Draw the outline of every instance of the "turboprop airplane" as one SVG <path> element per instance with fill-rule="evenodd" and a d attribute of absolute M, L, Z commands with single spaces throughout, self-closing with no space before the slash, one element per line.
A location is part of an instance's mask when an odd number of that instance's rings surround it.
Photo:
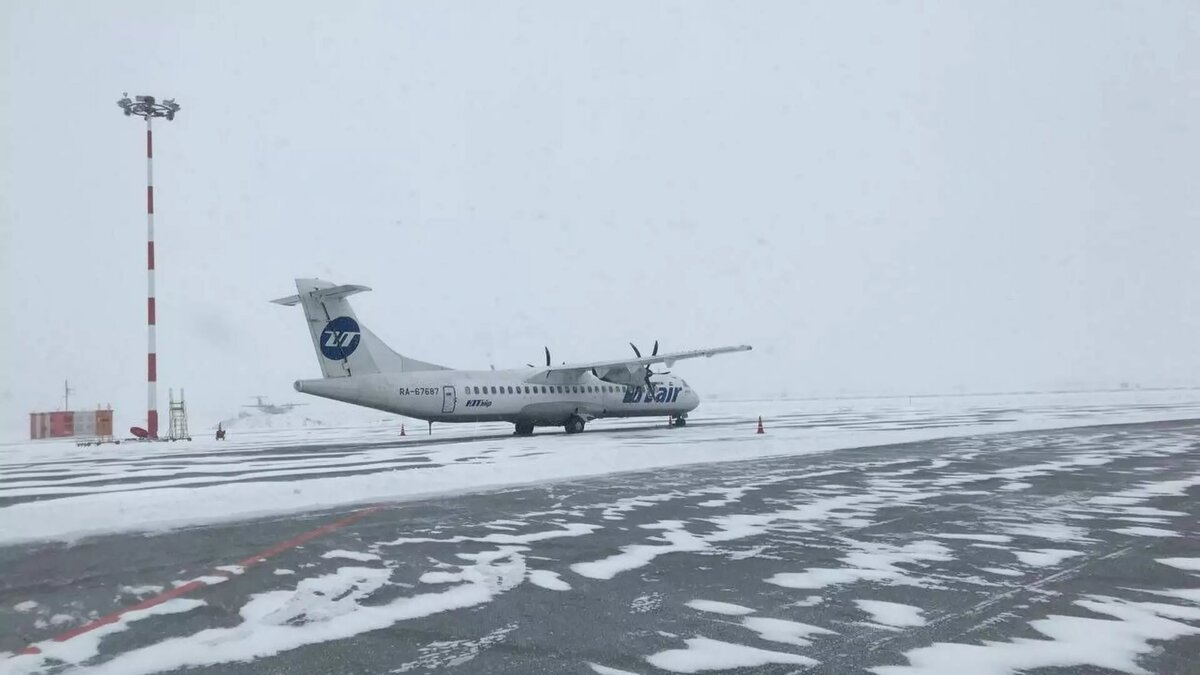
<path fill-rule="evenodd" d="M 752 349 L 746 345 L 658 354 L 657 341 L 650 356 L 644 356 L 632 345 L 636 358 L 552 366 L 546 348 L 546 366 L 521 369 L 476 371 L 454 369 L 406 357 L 389 348 L 358 320 L 346 297 L 371 289 L 357 285 L 338 285 L 318 279 L 295 279 L 298 294 L 270 301 L 277 304 L 302 306 L 324 378 L 295 381 L 296 391 L 433 422 L 506 421 L 514 424 L 516 435 L 530 435 L 536 426 L 562 426 L 568 434 L 580 433 L 592 419 L 610 417 L 671 416 L 679 427 L 686 424 L 687 414 L 699 405 L 698 394 L 681 378 L 651 371 L 650 366 L 661 362 L 670 368 L 676 361 Z"/>

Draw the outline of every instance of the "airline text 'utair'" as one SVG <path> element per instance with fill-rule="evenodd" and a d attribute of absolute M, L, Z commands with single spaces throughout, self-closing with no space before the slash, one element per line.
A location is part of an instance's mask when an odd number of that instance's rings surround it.
<path fill-rule="evenodd" d="M 514 423 L 518 435 L 531 434 L 535 426 L 563 426 L 568 433 L 579 433 L 589 420 L 606 417 L 673 416 L 682 427 L 688 413 L 699 405 L 698 396 L 682 378 L 651 372 L 650 365 L 664 362 L 669 368 L 676 361 L 752 349 L 746 345 L 660 354 L 641 357 L 621 360 L 551 366 L 548 349 L 545 368 L 477 371 L 458 370 L 413 359 L 394 352 L 358 321 L 346 297 L 370 288 L 354 285 L 337 285 L 317 279 L 296 279 L 298 294 L 273 301 L 279 305 L 302 305 L 324 378 L 295 382 L 296 391 L 433 422 L 504 421 Z"/>

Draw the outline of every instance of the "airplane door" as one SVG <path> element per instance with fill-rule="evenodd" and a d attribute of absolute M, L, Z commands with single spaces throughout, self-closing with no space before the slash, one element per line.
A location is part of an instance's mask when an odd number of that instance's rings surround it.
<path fill-rule="evenodd" d="M 456 388 L 452 386 L 443 386 L 443 398 L 442 413 L 445 414 L 453 413 L 456 405 Z"/>

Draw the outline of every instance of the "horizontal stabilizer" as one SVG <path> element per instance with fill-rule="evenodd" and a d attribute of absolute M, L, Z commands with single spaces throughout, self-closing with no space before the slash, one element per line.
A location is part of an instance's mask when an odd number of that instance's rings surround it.
<path fill-rule="evenodd" d="M 300 300 L 299 294 L 273 300 L 270 300 L 271 303 L 287 306 L 293 306 L 299 304 Z"/>
<path fill-rule="evenodd" d="M 339 285 L 328 288 L 324 288 L 314 289 L 311 293 L 315 298 L 322 299 L 344 298 L 350 295 L 371 290 L 369 287 L 360 285 Z"/>

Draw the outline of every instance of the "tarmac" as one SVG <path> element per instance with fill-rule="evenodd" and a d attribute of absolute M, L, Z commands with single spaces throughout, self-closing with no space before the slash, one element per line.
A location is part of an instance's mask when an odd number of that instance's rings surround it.
<path fill-rule="evenodd" d="M 1160 560 L 1200 559 L 1200 420 L 1000 434 L 667 469 L 178 530 L 166 533 L 101 536 L 74 543 L 0 547 L 0 652 L 0 672 L 69 672 L 80 666 L 111 672 L 284 673 L 495 673 L 688 672 L 731 663 L 733 671 L 778 673 L 931 672 L 945 654 L 961 653 L 982 663 L 1009 663 L 1005 645 L 1017 645 L 1028 672 L 1083 673 L 1129 672 L 1119 658 L 1086 654 L 1089 634 L 1103 653 L 1106 630 L 1124 630 L 1135 666 L 1156 673 L 1200 673 L 1200 601 L 1196 574 Z M 1065 660 L 1038 661 L 1044 643 L 1084 645 Z M 337 455 L 343 447 L 303 448 L 303 453 Z M 947 642 L 979 648 L 954 653 Z M 1083 626 L 1082 637 L 1055 625 Z M 261 450 L 286 457 L 288 447 Z"/>

